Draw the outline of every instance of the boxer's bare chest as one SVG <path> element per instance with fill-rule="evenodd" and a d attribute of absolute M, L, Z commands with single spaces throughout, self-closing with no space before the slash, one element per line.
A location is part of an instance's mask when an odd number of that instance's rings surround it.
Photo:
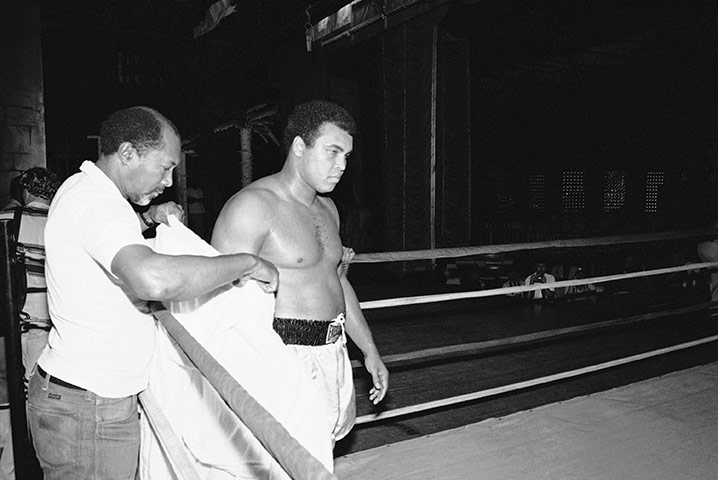
<path fill-rule="evenodd" d="M 330 210 L 323 202 L 309 207 L 288 204 L 282 205 L 274 219 L 265 246 L 266 254 L 269 260 L 274 262 L 278 267 L 293 268 L 311 268 L 321 264 L 327 264 L 335 268 L 341 257 L 341 244 L 337 223 Z"/>

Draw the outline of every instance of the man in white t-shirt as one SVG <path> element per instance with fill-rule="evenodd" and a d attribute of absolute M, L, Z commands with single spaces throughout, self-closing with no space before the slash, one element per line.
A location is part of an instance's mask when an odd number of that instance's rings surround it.
<path fill-rule="evenodd" d="M 153 206 L 138 216 L 129 202 L 145 207 L 172 184 L 172 172 L 180 161 L 181 141 L 176 127 L 158 112 L 146 107 L 134 107 L 113 113 L 103 122 L 100 134 L 101 155 L 97 162 L 84 161 L 79 172 L 67 179 L 59 189 L 52 203 L 45 232 L 46 248 L 46 273 L 50 314 L 53 325 L 48 342 L 30 379 L 28 395 L 28 416 L 34 444 L 46 479 L 135 479 L 139 454 L 140 429 L 136 395 L 147 386 L 150 362 L 155 348 L 154 320 L 146 302 L 192 299 L 231 282 L 255 279 L 268 294 L 276 290 L 278 275 L 274 266 L 254 255 L 242 253 L 214 257 L 157 255 L 147 244 L 141 232 L 172 214 L 183 216 L 180 207 L 172 202 Z"/>
<path fill-rule="evenodd" d="M 539 283 L 553 283 L 556 281 L 555 276 L 547 272 L 546 271 L 546 264 L 542 262 L 536 263 L 536 270 L 525 279 L 525 285 L 531 285 Z M 555 293 L 555 288 L 547 288 L 528 292 L 527 293 L 530 299 L 538 300 L 545 299 L 550 299 L 554 297 Z"/>

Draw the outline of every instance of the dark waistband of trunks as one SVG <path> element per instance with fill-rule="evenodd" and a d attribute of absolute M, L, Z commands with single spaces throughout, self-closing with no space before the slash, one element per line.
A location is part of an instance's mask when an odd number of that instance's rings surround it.
<path fill-rule="evenodd" d="M 273 328 L 282 339 L 286 345 L 297 345 L 318 346 L 332 344 L 342 337 L 343 331 L 343 322 L 344 316 L 342 313 L 337 319 L 328 321 L 313 320 L 290 318 L 274 318 L 273 323 Z"/>
<path fill-rule="evenodd" d="M 47 378 L 49 374 L 49 382 L 59 386 L 77 390 L 85 391 L 86 389 L 83 388 L 64 381 L 47 373 L 37 364 L 37 371 L 42 378 Z"/>

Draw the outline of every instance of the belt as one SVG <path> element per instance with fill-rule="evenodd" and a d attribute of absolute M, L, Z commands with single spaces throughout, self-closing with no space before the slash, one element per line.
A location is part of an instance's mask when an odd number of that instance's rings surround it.
<path fill-rule="evenodd" d="M 83 388 L 64 381 L 47 373 L 37 364 L 37 371 L 43 379 L 49 377 L 49 382 L 59 386 L 77 390 L 85 391 L 86 389 Z"/>
<path fill-rule="evenodd" d="M 45 324 L 32 323 L 28 321 L 22 321 L 20 325 L 21 333 L 26 333 L 32 330 L 42 330 L 48 332 L 52 329 L 51 325 Z"/>
<path fill-rule="evenodd" d="M 344 314 L 340 314 L 337 318 L 331 321 L 308 320 L 304 319 L 286 318 L 274 318 L 273 323 L 273 327 L 286 345 L 297 345 L 318 346 L 331 344 L 344 337 Z"/>

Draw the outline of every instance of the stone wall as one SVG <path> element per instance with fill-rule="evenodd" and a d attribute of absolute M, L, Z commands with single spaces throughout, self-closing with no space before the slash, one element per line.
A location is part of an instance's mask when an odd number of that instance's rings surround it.
<path fill-rule="evenodd" d="M 11 0 L 0 2 L 0 208 L 9 201 L 9 181 L 21 171 L 34 166 L 46 166 L 46 157 L 44 111 L 41 36 L 41 25 L 38 0 Z"/>

